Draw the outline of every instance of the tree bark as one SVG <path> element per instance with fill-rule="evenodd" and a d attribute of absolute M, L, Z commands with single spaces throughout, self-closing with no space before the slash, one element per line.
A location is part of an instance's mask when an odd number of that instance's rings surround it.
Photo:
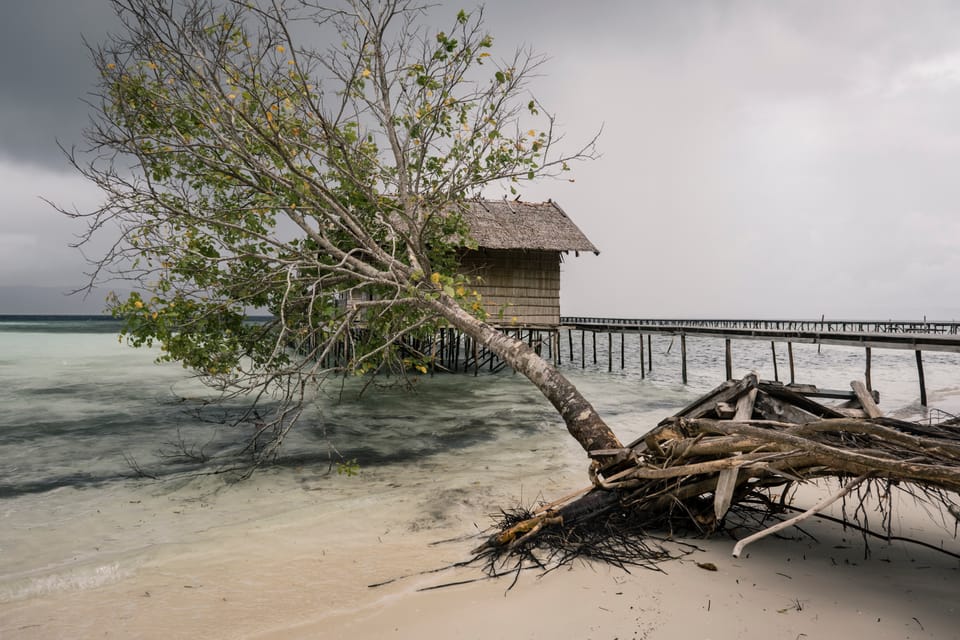
<path fill-rule="evenodd" d="M 555 407 L 563 419 L 569 432 L 587 453 L 605 449 L 622 449 L 623 445 L 593 407 L 580 393 L 573 384 L 554 367 L 534 352 L 526 343 L 507 335 L 463 310 L 455 300 L 441 292 L 437 298 L 424 300 L 424 304 L 447 320 L 451 324 L 488 348 L 515 370 L 528 378 Z"/>

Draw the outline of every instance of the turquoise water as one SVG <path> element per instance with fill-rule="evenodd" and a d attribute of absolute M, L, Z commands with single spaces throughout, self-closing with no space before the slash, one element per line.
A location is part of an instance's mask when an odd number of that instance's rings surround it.
<path fill-rule="evenodd" d="M 318 396 L 290 438 L 277 465 L 237 484 L 229 474 L 212 474 L 218 467 L 171 456 L 171 443 L 190 442 L 209 456 L 229 456 L 248 434 L 211 422 L 211 414 L 197 411 L 208 391 L 177 364 L 154 365 L 155 351 L 130 349 L 116 340 L 117 324 L 109 319 L 0 318 L 0 579 L 0 603 L 58 591 L 90 588 L 124 578 L 157 556 L 187 547 L 202 532 L 323 508 L 388 496 L 399 517 L 414 531 L 519 500 L 532 501 L 539 495 L 553 496 L 585 482 L 585 459 L 547 401 L 526 380 L 507 371 L 498 374 L 422 376 L 412 393 L 398 388 L 376 389 L 358 398 L 361 381 L 350 380 Z M 653 338 L 654 369 L 641 379 L 638 336 L 626 336 L 624 369 L 620 369 L 620 336 L 613 336 L 614 370 L 608 373 L 607 337 L 598 334 L 598 363 L 594 366 L 589 333 L 587 367 L 580 369 L 580 336 L 574 333 L 574 357 L 571 363 L 564 333 L 562 368 L 626 442 L 723 380 L 723 341 L 688 338 L 689 385 L 680 384 L 680 346 L 663 337 Z M 873 382 L 885 411 L 908 418 L 922 415 L 913 353 L 873 350 Z M 841 389 L 863 375 L 864 357 L 860 349 L 795 345 L 797 381 Z M 930 405 L 956 411 L 960 397 L 960 357 L 930 352 L 924 356 Z M 735 376 L 755 370 L 764 378 L 774 377 L 769 342 L 734 342 Z M 360 464 L 360 477 L 347 478 L 330 471 L 335 452 Z M 786 347 L 779 345 L 779 375 L 787 376 Z"/>

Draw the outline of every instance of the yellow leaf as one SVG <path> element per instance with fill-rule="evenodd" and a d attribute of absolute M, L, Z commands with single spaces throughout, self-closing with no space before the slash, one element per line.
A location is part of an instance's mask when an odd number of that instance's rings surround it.
<path fill-rule="evenodd" d="M 369 69 L 365 68 L 361 73 L 362 77 L 366 78 L 370 76 L 371 75 L 371 71 Z"/>
<path fill-rule="evenodd" d="M 279 45 L 275 48 L 278 53 L 282 53 L 285 51 L 285 47 L 283 45 Z"/>

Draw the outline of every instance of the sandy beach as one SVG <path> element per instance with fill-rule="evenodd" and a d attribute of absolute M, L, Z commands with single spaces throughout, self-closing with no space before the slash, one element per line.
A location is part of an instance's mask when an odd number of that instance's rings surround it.
<path fill-rule="evenodd" d="M 399 494 L 356 500 L 350 508 L 321 509 L 208 531 L 187 548 L 162 549 L 132 572 L 100 587 L 61 591 L 0 604 L 0 637 L 13 639 L 90 638 L 399 638 L 701 639 L 866 637 L 884 639 L 959 637 L 960 611 L 954 596 L 960 562 L 916 545 L 870 541 L 870 558 L 865 558 L 862 536 L 831 523 L 810 521 L 803 528 L 815 537 L 769 538 L 751 545 L 741 559 L 731 558 L 732 539 L 690 540 L 703 550 L 663 565 L 663 573 L 640 569 L 630 572 L 605 566 L 580 564 L 543 575 L 526 570 L 511 590 L 509 577 L 423 591 L 418 589 L 482 577 L 478 569 L 468 568 L 417 575 L 467 558 L 474 539 L 432 545 L 431 542 L 475 531 L 473 520 L 488 506 L 462 499 L 450 516 L 434 523 L 411 519 L 423 506 L 386 510 L 379 507 Z M 894 522 L 901 535 L 957 546 L 947 530 L 934 526 L 922 511 L 907 507 Z M 400 578 L 376 589 L 369 584 Z"/>

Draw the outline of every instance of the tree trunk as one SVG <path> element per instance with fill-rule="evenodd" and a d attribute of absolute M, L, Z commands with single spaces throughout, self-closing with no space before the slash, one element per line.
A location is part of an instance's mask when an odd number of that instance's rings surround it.
<path fill-rule="evenodd" d="M 555 407 L 565 422 L 569 432 L 588 453 L 605 449 L 622 449 L 623 445 L 589 402 L 585 399 L 571 382 L 525 343 L 507 335 L 464 311 L 453 298 L 441 293 L 438 298 L 424 301 L 427 306 L 447 320 L 455 327 L 487 347 L 515 370 L 527 377 Z"/>

